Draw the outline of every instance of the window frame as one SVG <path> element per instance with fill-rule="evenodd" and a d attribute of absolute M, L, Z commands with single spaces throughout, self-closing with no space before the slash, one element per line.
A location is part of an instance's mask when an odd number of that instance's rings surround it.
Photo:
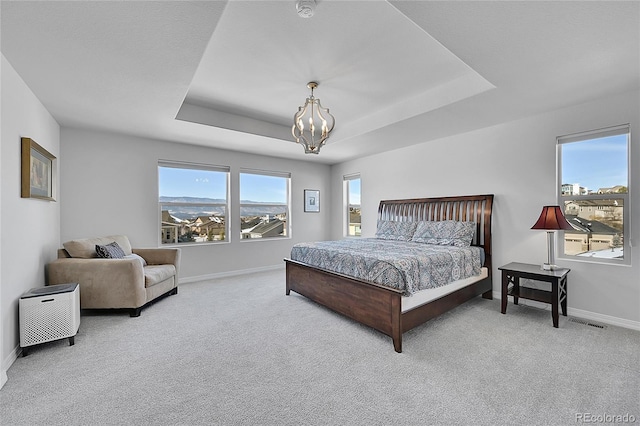
<path fill-rule="evenodd" d="M 291 238 L 291 172 L 272 171 L 255 169 L 241 168 L 238 174 L 238 194 L 239 216 L 238 225 L 240 229 L 234 231 L 239 232 L 238 237 L 241 242 L 252 241 L 271 241 Z M 242 207 L 282 207 L 282 204 L 274 203 L 242 203 L 242 190 L 241 175 L 246 174 L 268 176 L 282 178 L 286 179 L 286 201 L 285 210 L 287 221 L 284 229 L 285 235 L 280 236 L 276 236 L 256 238 L 243 238 L 242 227 Z"/>
<path fill-rule="evenodd" d="M 565 202 L 572 201 L 623 200 L 623 210 L 622 214 L 623 226 L 622 239 L 623 259 L 616 258 L 590 257 L 569 254 L 565 254 L 565 231 L 559 231 L 558 246 L 558 258 L 565 260 L 599 264 L 622 266 L 630 266 L 632 257 L 630 239 L 632 226 L 631 219 L 631 205 L 630 201 L 631 185 L 631 129 L 629 124 L 620 125 L 556 137 L 557 163 L 557 200 L 564 213 L 565 207 Z M 596 193 L 586 194 L 581 189 L 579 194 L 563 194 L 563 187 L 571 182 L 563 183 L 562 164 L 562 145 L 570 143 L 575 143 L 608 137 L 626 135 L 626 149 L 627 173 L 625 185 L 627 189 L 627 193 L 610 193 L 600 194 Z"/>
<path fill-rule="evenodd" d="M 343 176 L 343 236 L 347 238 L 360 238 L 362 235 L 362 218 L 360 226 L 360 234 L 355 233 L 351 236 L 350 232 L 350 209 L 352 205 L 350 198 L 350 187 L 351 181 L 358 180 L 360 181 L 360 197 L 362 197 L 362 179 L 360 173 L 354 173 Z M 362 217 L 362 199 L 360 199 L 360 212 Z"/>
<path fill-rule="evenodd" d="M 168 160 L 158 160 L 157 171 L 157 180 L 158 186 L 157 190 L 158 196 L 158 229 L 160 230 L 158 243 L 158 247 L 171 247 L 200 246 L 212 244 L 221 244 L 230 243 L 230 234 L 229 232 L 231 224 L 230 209 L 230 167 L 226 166 L 187 162 Z M 224 228 L 225 236 L 224 240 L 179 242 L 164 243 L 162 219 L 163 206 L 182 206 L 187 207 L 192 206 L 219 207 L 223 207 L 225 212 L 224 216 L 225 220 Z M 187 170 L 199 170 L 211 172 L 225 173 L 225 203 L 212 203 L 200 202 L 196 203 L 180 202 L 164 202 L 160 201 L 160 167 L 165 168 L 173 168 Z"/>

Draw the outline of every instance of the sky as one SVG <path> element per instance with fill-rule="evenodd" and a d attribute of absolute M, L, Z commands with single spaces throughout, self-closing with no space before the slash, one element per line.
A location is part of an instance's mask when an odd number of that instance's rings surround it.
<path fill-rule="evenodd" d="M 196 197 L 225 199 L 227 191 L 226 180 L 227 173 L 205 170 L 183 169 L 168 167 L 159 167 L 159 196 L 182 197 Z"/>
<path fill-rule="evenodd" d="M 361 204 L 360 196 L 361 198 L 361 179 L 353 179 L 348 181 L 349 183 L 349 203 L 353 205 L 354 204 Z"/>
<path fill-rule="evenodd" d="M 577 142 L 561 144 L 562 172 L 562 184 L 577 183 L 582 187 L 593 190 L 620 185 L 628 186 L 628 167 L 627 134 Z"/>
<path fill-rule="evenodd" d="M 287 183 L 288 179 L 282 177 L 261 175 L 244 173 L 240 173 L 240 200 L 247 200 L 263 202 L 268 202 L 287 203 Z"/>
<path fill-rule="evenodd" d="M 167 167 L 159 167 L 159 195 L 174 197 L 195 197 L 219 199 L 225 199 L 227 191 L 226 178 L 228 173 L 206 170 L 198 170 Z M 240 199 L 261 202 L 287 203 L 287 178 L 253 174 L 240 173 Z"/>

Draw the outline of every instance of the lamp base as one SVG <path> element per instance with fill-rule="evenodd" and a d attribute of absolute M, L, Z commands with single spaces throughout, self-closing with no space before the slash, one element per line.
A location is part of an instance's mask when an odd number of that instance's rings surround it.
<path fill-rule="evenodd" d="M 544 263 L 542 265 L 542 270 L 545 270 L 550 271 L 560 269 L 557 265 L 554 264 Z"/>

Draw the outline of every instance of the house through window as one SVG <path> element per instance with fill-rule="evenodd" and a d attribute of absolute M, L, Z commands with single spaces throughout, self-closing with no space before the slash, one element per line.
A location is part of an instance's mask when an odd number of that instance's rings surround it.
<path fill-rule="evenodd" d="M 160 245 L 177 244 L 190 244 L 223 242 L 228 241 L 228 219 L 229 167 L 165 161 L 160 161 L 158 167 L 158 183 L 160 226 Z"/>
<path fill-rule="evenodd" d="M 361 179 L 359 174 L 354 174 L 350 175 L 344 176 L 343 185 L 345 213 L 345 236 L 361 236 L 361 203 L 360 199 L 361 195 Z"/>
<path fill-rule="evenodd" d="M 564 237 L 561 241 L 561 257 L 607 263 L 630 264 L 630 249 L 628 232 L 630 215 L 629 192 L 629 158 L 630 132 L 628 124 L 615 127 L 558 138 L 558 173 L 559 203 L 563 208 L 567 220 L 574 229 L 563 231 Z"/>
<path fill-rule="evenodd" d="M 241 170 L 240 175 L 240 230 L 242 239 L 259 239 L 288 237 L 290 233 L 290 216 L 289 212 L 290 188 L 290 173 L 249 170 Z"/>

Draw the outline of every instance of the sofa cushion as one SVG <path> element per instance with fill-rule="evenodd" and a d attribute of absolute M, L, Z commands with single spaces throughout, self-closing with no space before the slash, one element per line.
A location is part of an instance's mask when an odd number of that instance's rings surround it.
<path fill-rule="evenodd" d="M 98 256 L 95 247 L 97 245 L 106 245 L 115 241 L 122 249 L 125 256 L 130 255 L 132 252 L 131 246 L 127 236 L 123 235 L 113 235 L 104 237 L 90 238 L 73 240 L 63 243 L 64 248 L 72 258 L 97 258 Z"/>
<path fill-rule="evenodd" d="M 176 267 L 172 264 L 167 264 L 165 265 L 149 265 L 144 268 L 145 283 L 145 287 L 150 287 L 163 281 L 171 277 L 176 275 Z"/>
<path fill-rule="evenodd" d="M 104 245 L 96 245 L 95 248 L 97 254 L 99 258 L 116 259 L 121 259 L 125 257 L 124 252 L 120 246 L 114 241 L 114 242 Z"/>

